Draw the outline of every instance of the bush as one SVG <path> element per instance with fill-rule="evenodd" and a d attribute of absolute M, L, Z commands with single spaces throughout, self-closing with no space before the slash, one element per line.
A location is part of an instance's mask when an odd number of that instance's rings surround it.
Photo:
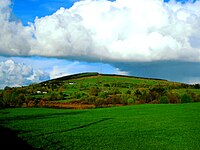
<path fill-rule="evenodd" d="M 181 96 L 181 103 L 188 103 L 192 102 L 192 96 L 188 94 L 185 94 Z"/>
<path fill-rule="evenodd" d="M 98 97 L 101 98 L 106 99 L 108 95 L 108 92 L 104 91 L 98 93 Z"/>
<path fill-rule="evenodd" d="M 94 96 L 89 96 L 88 99 L 88 104 L 94 104 L 96 100 L 96 97 Z"/>
<path fill-rule="evenodd" d="M 105 103 L 104 99 L 100 98 L 96 98 L 96 99 L 95 103 L 94 103 L 96 107 L 100 107 L 104 105 Z"/>
<path fill-rule="evenodd" d="M 121 94 L 120 97 L 120 103 L 126 105 L 128 104 L 128 100 L 130 97 L 130 95 L 128 94 Z"/>
<path fill-rule="evenodd" d="M 129 95 L 131 94 L 131 90 L 127 90 L 126 94 L 130 94 Z"/>
<path fill-rule="evenodd" d="M 169 103 L 168 97 L 166 96 L 162 96 L 160 99 L 160 103 L 162 104 L 166 104 Z"/>
<path fill-rule="evenodd" d="M 89 95 L 92 96 L 98 96 L 98 93 L 101 92 L 101 88 L 100 90 L 98 87 L 92 87 L 89 91 Z"/>
<path fill-rule="evenodd" d="M 200 95 L 195 94 L 194 92 L 188 91 L 187 94 L 191 95 L 193 103 L 194 102 L 200 102 Z"/>
<path fill-rule="evenodd" d="M 135 103 L 135 99 L 133 98 L 129 98 L 127 102 L 128 102 L 129 106 L 131 104 L 133 104 Z"/>
<path fill-rule="evenodd" d="M 122 94 L 120 90 L 118 88 L 114 88 L 112 92 L 113 95 Z"/>
<path fill-rule="evenodd" d="M 180 103 L 180 98 L 178 94 L 170 93 L 168 93 L 167 98 L 168 96 L 169 103 Z"/>
<path fill-rule="evenodd" d="M 118 95 L 113 95 L 111 96 L 112 100 L 112 104 L 121 104 L 121 100 L 122 101 L 120 96 Z"/>
<path fill-rule="evenodd" d="M 157 100 L 152 100 L 154 101 L 149 102 L 149 104 L 159 104 L 161 102 Z"/>
<path fill-rule="evenodd" d="M 192 95 L 193 102 L 200 102 L 200 95 L 196 95 L 193 99 L 193 97 Z"/>
<path fill-rule="evenodd" d="M 145 104 L 145 101 L 143 100 L 138 100 L 134 103 L 139 104 Z"/>

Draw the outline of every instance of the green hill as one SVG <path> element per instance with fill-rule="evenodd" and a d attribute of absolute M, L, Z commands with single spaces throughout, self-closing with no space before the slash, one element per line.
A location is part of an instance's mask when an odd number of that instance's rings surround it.
<path fill-rule="evenodd" d="M 146 103 L 177 103 L 196 102 L 200 101 L 200 87 L 198 84 L 194 85 L 172 82 L 166 80 L 160 79 L 145 78 L 129 76 L 118 75 L 108 74 L 101 74 L 93 72 L 94 73 L 86 73 L 76 74 L 55 79 L 36 84 L 23 87 L 13 88 L 6 87 L 3 91 L 0 91 L 0 103 L 1 107 L 51 107 L 80 108 L 88 108 L 103 107 L 121 105 L 143 104 Z"/>

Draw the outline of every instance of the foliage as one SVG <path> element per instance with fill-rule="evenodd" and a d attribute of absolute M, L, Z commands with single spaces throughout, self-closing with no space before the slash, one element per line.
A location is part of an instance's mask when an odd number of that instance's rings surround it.
<path fill-rule="evenodd" d="M 129 105 L 134 104 L 135 103 L 135 99 L 133 98 L 129 98 L 127 102 Z"/>
<path fill-rule="evenodd" d="M 169 103 L 168 97 L 166 96 L 162 96 L 160 99 L 160 103 L 162 104 L 166 104 Z"/>
<path fill-rule="evenodd" d="M 37 104 L 44 99 L 51 102 L 57 101 L 61 102 L 63 101 L 71 103 L 75 102 L 77 104 L 85 104 L 96 105 L 96 103 L 99 103 L 100 99 L 104 99 L 101 102 L 103 106 L 108 105 L 113 105 L 122 104 L 124 105 L 148 103 L 166 103 L 166 96 L 169 103 L 180 103 L 184 101 L 181 97 L 182 95 L 187 94 L 192 97 L 192 102 L 200 102 L 200 93 L 199 84 L 191 85 L 181 83 L 169 82 L 165 80 L 152 79 L 148 79 L 135 77 L 122 76 L 112 75 L 100 75 L 97 73 L 86 73 L 84 74 L 79 74 L 60 78 L 48 81 L 38 84 L 34 84 L 29 86 L 16 88 L 7 87 L 6 86 L 4 90 L 0 91 L 0 107 L 16 107 L 27 106 L 29 102 Z M 165 97 L 165 99 L 162 98 Z"/>
<path fill-rule="evenodd" d="M 188 94 L 185 94 L 181 96 L 181 103 L 187 103 L 192 102 L 192 96 Z"/>

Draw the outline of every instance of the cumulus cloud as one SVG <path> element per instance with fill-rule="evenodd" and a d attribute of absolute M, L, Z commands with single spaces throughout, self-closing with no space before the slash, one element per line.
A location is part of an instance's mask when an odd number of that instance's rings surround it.
<path fill-rule="evenodd" d="M 0 54 L 3 55 L 12 55 L 16 56 L 17 55 L 19 56 L 24 55 L 28 55 L 31 48 L 31 46 L 30 42 L 32 39 L 32 27 L 26 27 L 22 25 L 22 23 L 17 20 L 12 20 L 12 11 L 10 7 L 11 3 L 11 1 L 9 0 L 1 0 L 0 3 L 0 46 Z"/>
<path fill-rule="evenodd" d="M 23 64 L 17 63 L 12 60 L 6 60 L 8 61 L 4 61 L 0 62 L 0 89 L 4 88 L 6 86 L 14 87 L 17 86 L 23 86 L 28 85 L 32 83 L 36 83 L 50 79 L 48 74 L 43 72 L 44 71 L 39 70 L 35 70 L 29 66 Z"/>
<path fill-rule="evenodd" d="M 166 60 L 200 61 L 200 1 L 190 2 L 183 4 L 172 1 L 165 3 L 161 0 L 117 0 L 112 2 L 105 0 L 86 0 L 78 1 L 70 9 L 61 8 L 51 15 L 40 18 L 36 18 L 34 22 L 29 24 L 29 26 L 24 26 L 19 22 L 9 20 L 12 11 L 9 6 L 11 2 L 8 0 L 1 0 L 0 5 L 0 24 L 2 28 L 0 30 L 0 53 L 8 55 L 33 55 L 57 57 L 74 57 L 77 59 L 90 58 L 95 60 L 101 58 L 107 61 L 126 61 L 135 62 Z"/>

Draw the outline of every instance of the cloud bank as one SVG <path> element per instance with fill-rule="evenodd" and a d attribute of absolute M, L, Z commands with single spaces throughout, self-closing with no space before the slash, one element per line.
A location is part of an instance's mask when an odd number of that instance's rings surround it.
<path fill-rule="evenodd" d="M 29 85 L 29 84 L 41 82 L 47 80 L 51 79 L 50 78 L 48 74 L 40 70 L 36 70 L 32 68 L 29 66 L 23 64 L 17 63 L 12 60 L 9 60 L 0 62 L 0 89 L 4 88 L 6 86 L 12 87 Z"/>
<path fill-rule="evenodd" d="M 171 81 L 175 81 L 180 82 L 193 84 L 196 83 L 200 83 L 200 63 L 198 62 L 192 62 L 172 61 L 156 61 L 154 62 L 134 62 L 126 63 L 128 62 L 122 63 L 113 63 L 113 66 L 117 67 L 124 71 L 126 71 L 130 74 L 136 76 L 143 77 L 147 77 L 165 79 Z"/>
<path fill-rule="evenodd" d="M 21 22 L 17 21 L 11 20 L 12 11 L 10 7 L 12 1 L 8 0 L 0 0 L 0 54 L 10 56 L 31 56 L 35 55 L 49 57 L 72 57 L 80 60 L 85 58 L 88 59 L 99 60 L 100 58 L 106 61 L 123 62 L 143 62 L 167 60 L 176 60 L 200 62 L 200 0 L 193 3 L 187 3 L 183 4 L 172 1 L 165 3 L 161 0 L 117 0 L 112 2 L 105 0 L 84 0 L 77 2 L 69 9 L 61 8 L 51 15 L 40 18 L 36 18 L 35 21 L 27 26 L 23 26 Z"/>

